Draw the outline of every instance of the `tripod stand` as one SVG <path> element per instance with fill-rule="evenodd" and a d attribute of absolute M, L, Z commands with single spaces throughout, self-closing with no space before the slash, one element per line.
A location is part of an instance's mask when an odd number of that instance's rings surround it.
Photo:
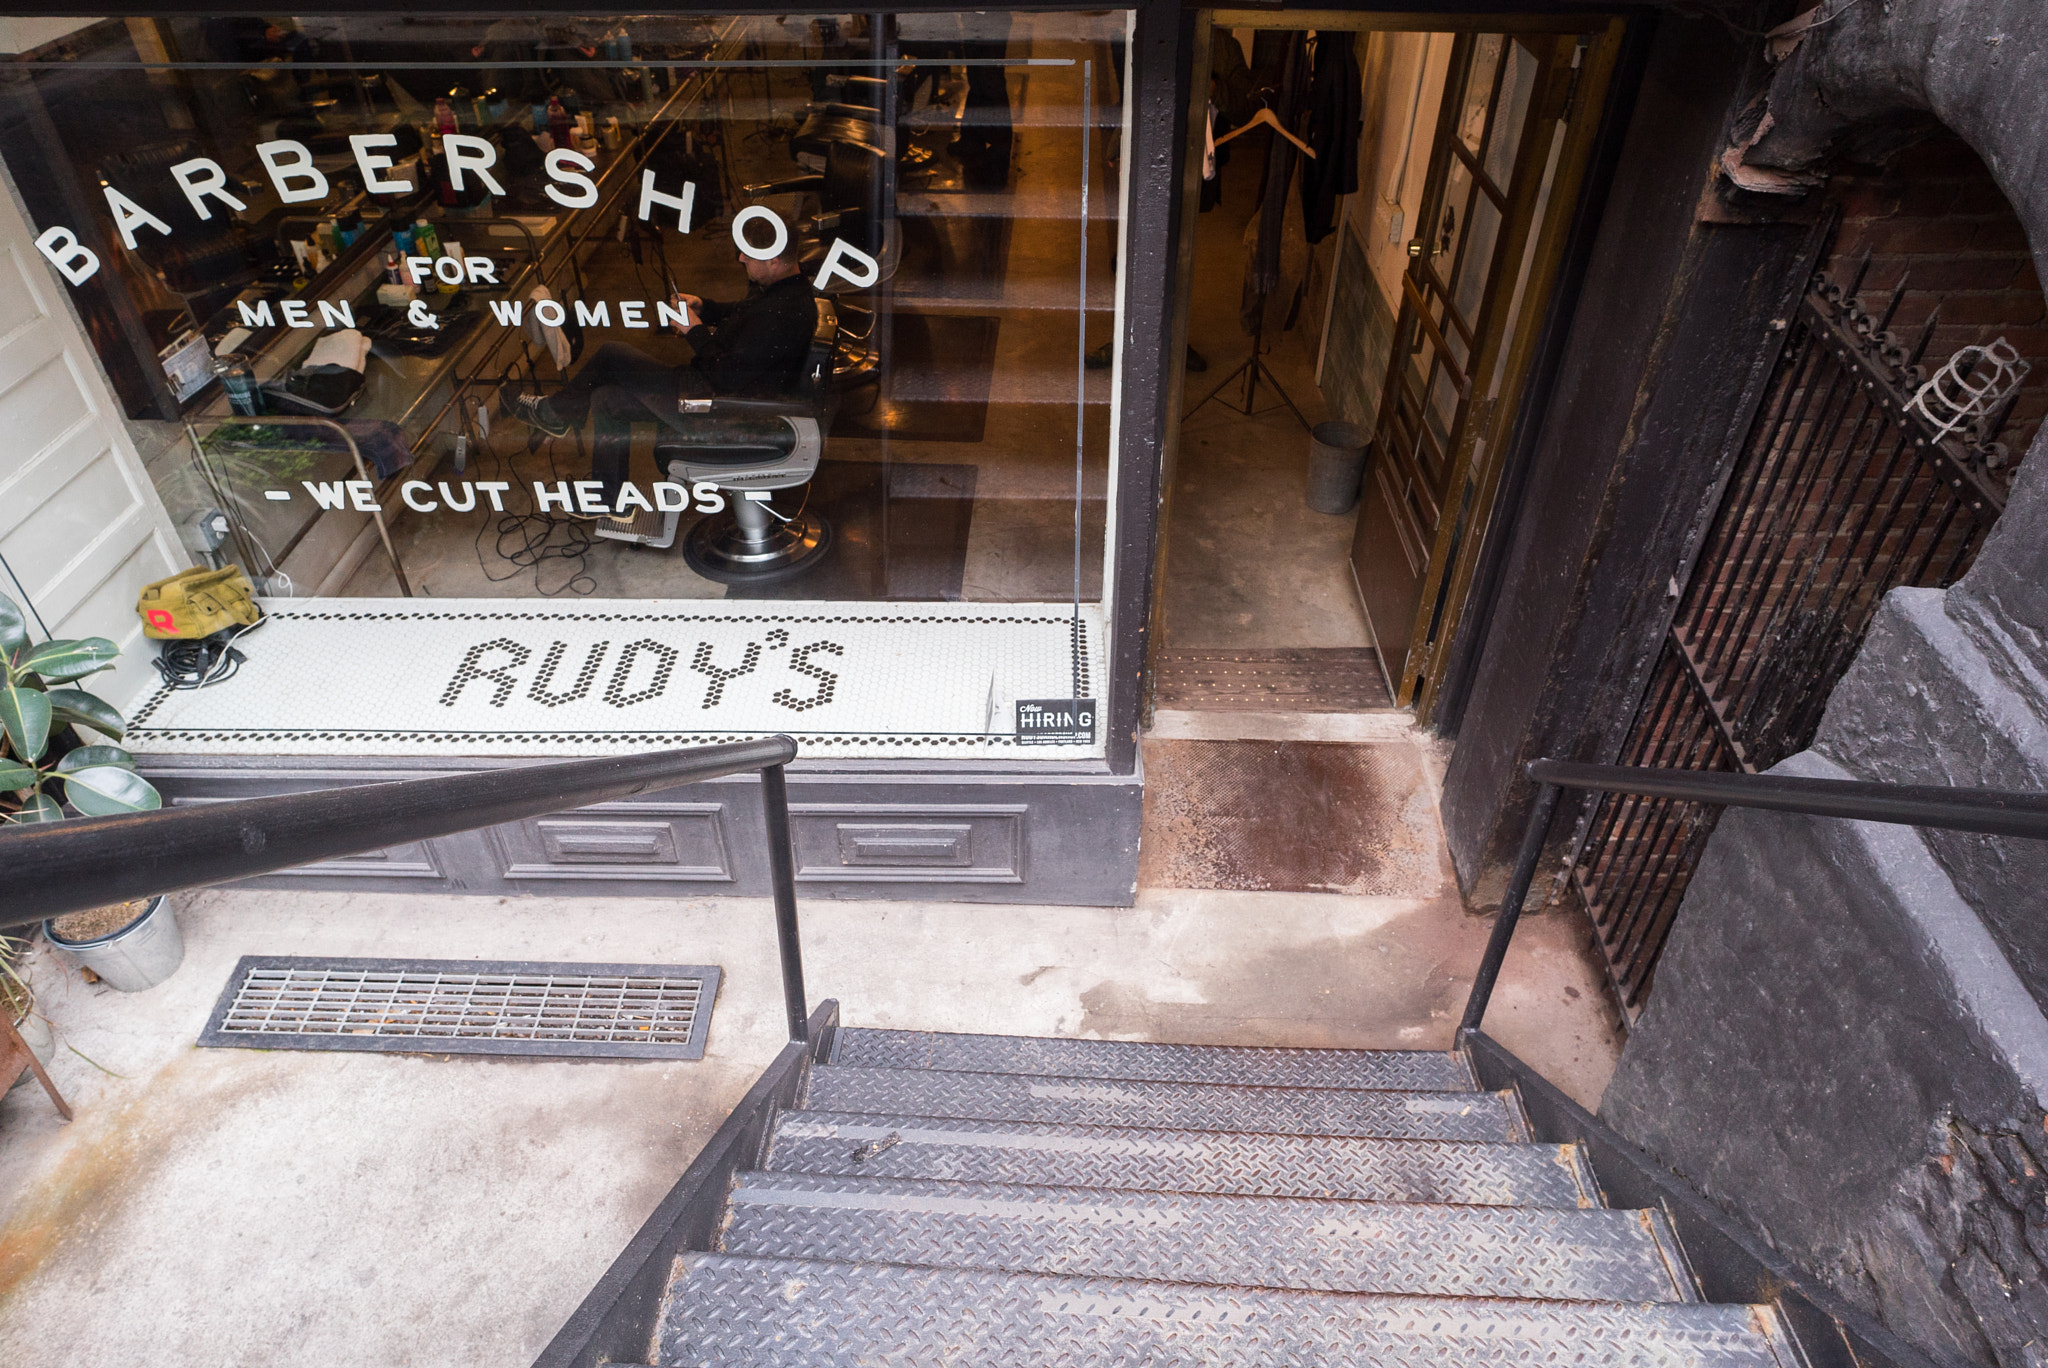
<path fill-rule="evenodd" d="M 1226 399 L 1221 401 L 1227 406 L 1247 416 L 1254 416 L 1257 388 L 1262 378 L 1306 430 L 1312 426 L 1262 359 L 1263 327 L 1266 313 L 1265 300 L 1262 296 L 1255 317 L 1251 352 L 1246 361 L 1227 375 L 1183 414 L 1183 422 L 1212 399 L 1216 399 L 1240 376 L 1244 376 L 1244 394 L 1241 406 Z"/>

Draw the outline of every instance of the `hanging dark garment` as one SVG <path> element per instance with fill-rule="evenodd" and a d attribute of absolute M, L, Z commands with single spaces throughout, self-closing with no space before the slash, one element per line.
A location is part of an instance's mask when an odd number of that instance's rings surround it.
<path fill-rule="evenodd" d="M 1358 191 L 1357 165 L 1362 128 L 1361 74 L 1355 52 L 1355 34 L 1324 31 L 1318 37 L 1308 107 L 1308 125 L 1305 139 L 1317 155 L 1302 166 L 1302 195 L 1306 235 L 1309 243 L 1317 243 L 1335 228 L 1338 198 Z"/>
<path fill-rule="evenodd" d="M 1252 76 L 1245 62 L 1241 45 L 1229 30 L 1212 29 L 1210 82 L 1207 113 L 1210 138 L 1221 137 L 1242 123 L 1252 113 Z M 1229 163 L 1230 147 L 1211 148 L 1209 159 L 1211 174 L 1205 173 L 1200 187 L 1199 210 L 1206 213 L 1220 205 L 1222 198 L 1223 170 Z"/>
<path fill-rule="evenodd" d="M 1247 332 L 1255 331 L 1253 319 L 1261 313 L 1265 298 L 1274 292 L 1280 281 L 1282 240 L 1286 217 L 1286 199 L 1297 155 L 1295 147 L 1283 137 L 1270 136 L 1255 239 L 1242 294 L 1242 321 Z M 1292 130 L 1298 125 L 1307 94 L 1308 79 L 1304 31 L 1289 32 L 1273 112 L 1283 126 Z"/>

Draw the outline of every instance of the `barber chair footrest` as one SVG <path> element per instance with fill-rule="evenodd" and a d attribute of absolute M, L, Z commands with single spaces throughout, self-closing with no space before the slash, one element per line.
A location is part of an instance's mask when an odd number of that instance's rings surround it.
<path fill-rule="evenodd" d="M 630 519 L 603 519 L 595 525 L 595 535 L 600 538 L 623 541 L 662 550 L 670 548 L 674 543 L 680 519 L 679 511 L 652 513 L 642 511 Z"/>

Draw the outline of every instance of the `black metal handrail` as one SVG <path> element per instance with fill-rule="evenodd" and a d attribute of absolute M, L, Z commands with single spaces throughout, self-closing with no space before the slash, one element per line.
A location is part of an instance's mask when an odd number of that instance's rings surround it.
<path fill-rule="evenodd" d="M 1459 1027 L 1460 1035 L 1478 1031 L 1550 832 L 1561 791 L 1568 788 L 1847 819 L 2048 840 L 2048 794 L 1955 787 L 1901 785 L 1785 776 L 1597 765 L 1542 759 L 1528 765 L 1526 773 L 1540 785 L 1523 840 Z"/>
<path fill-rule="evenodd" d="M 794 862 L 783 767 L 797 755 L 796 743 L 786 735 L 757 740 L 605 758 L 493 769 L 475 773 L 361 785 L 101 818 L 9 827 L 0 831 L 0 932 L 69 912 L 265 874 L 314 862 L 626 798 L 636 794 L 748 772 L 760 773 L 776 926 L 791 1041 L 805 1040 L 807 1018 L 794 889 Z"/>

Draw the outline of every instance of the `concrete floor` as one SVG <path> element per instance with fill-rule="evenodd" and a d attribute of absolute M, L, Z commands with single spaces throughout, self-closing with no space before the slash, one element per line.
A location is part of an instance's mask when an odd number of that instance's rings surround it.
<path fill-rule="evenodd" d="M 1348 564 L 1355 514 L 1326 515 L 1306 507 L 1309 433 L 1263 381 L 1255 394 L 1252 417 L 1232 406 L 1244 402 L 1241 378 L 1183 420 L 1168 510 L 1162 645 L 1171 648 L 1359 647 L 1373 644 Z M 1189 339 L 1209 362 L 1208 372 L 1187 374 L 1185 407 L 1193 405 L 1251 352 L 1251 340 L 1239 324 L 1244 228 L 1254 209 L 1267 136 L 1259 130 L 1234 142 L 1221 205 L 1198 218 Z M 1264 362 L 1311 424 L 1326 416 L 1313 373 L 1324 300 L 1313 288 L 1294 329 L 1269 337 Z"/>
<path fill-rule="evenodd" d="M 606 901 L 217 891 L 181 899 L 187 960 L 168 983 L 134 996 L 86 985 L 42 949 L 32 977 L 59 1041 L 52 1070 L 78 1112 L 65 1126 L 33 1085 L 0 1100 L 0 1362 L 40 1365 L 518 1364 L 531 1360 L 779 1046 L 780 1002 L 768 905 L 755 900 Z M 1449 897 L 1369 898 L 1154 890 L 1126 910 L 811 901 L 802 908 L 813 994 L 840 998 L 848 1022 L 886 1027 L 1098 1035 L 1225 1043 L 1444 1048 L 1486 931 Z M 300 954 L 715 962 L 728 972 L 702 1063 L 571 1063 L 198 1049 L 191 1044 L 240 954 Z M 1583 1101 L 1597 1101 L 1614 1055 L 1575 925 L 1541 916 L 1526 923 L 1502 982 L 1488 1028 Z"/>

